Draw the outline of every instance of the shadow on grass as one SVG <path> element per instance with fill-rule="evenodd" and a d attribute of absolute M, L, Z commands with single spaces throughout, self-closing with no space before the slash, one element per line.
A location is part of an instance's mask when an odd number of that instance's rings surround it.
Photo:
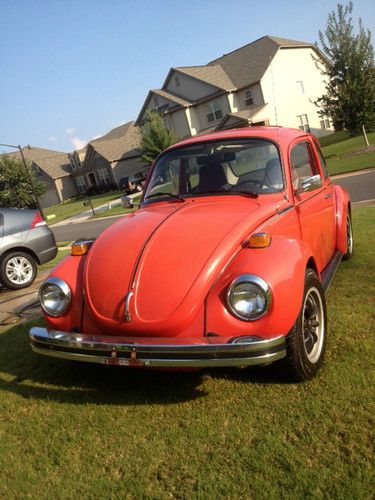
<path fill-rule="evenodd" d="M 129 369 L 121 367 L 108 367 L 100 365 L 74 362 L 41 356 L 32 352 L 28 338 L 29 325 L 17 325 L 0 334 L 0 390 L 12 392 L 26 398 L 46 399 L 71 404 L 84 403 L 97 404 L 132 405 L 173 404 L 197 399 L 206 396 L 206 393 L 200 386 L 205 375 L 215 378 L 245 383 L 278 384 L 282 382 L 273 366 L 241 369 L 214 369 L 195 371 L 164 371 L 137 369 Z M 44 324 L 40 319 L 39 324 Z"/>
<path fill-rule="evenodd" d="M 62 360 L 41 356 L 32 352 L 28 339 L 28 332 L 30 325 L 17 325 L 0 334 L 0 390 L 12 392 L 26 398 L 46 399 L 71 404 L 84 403 L 97 404 L 132 405 L 173 404 L 192 400 L 205 396 L 205 392 L 198 387 L 202 381 L 202 372 L 194 371 L 189 372 L 153 371 L 101 366 Z"/>

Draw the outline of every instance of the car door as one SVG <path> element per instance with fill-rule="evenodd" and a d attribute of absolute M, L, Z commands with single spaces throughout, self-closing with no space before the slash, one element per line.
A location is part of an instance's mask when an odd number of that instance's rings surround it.
<path fill-rule="evenodd" d="M 289 157 L 293 188 L 295 205 L 299 218 L 302 238 L 311 249 L 319 271 L 321 271 L 327 265 L 333 254 L 334 238 L 332 223 L 332 188 L 324 177 L 320 166 L 317 161 L 313 147 L 308 137 L 293 143 L 291 148 Z M 309 180 L 318 174 L 319 178 L 315 177 L 309 185 Z"/>

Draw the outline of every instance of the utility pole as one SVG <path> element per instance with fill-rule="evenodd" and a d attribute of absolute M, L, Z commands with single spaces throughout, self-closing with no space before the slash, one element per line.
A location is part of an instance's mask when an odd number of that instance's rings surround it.
<path fill-rule="evenodd" d="M 44 214 L 37 195 L 35 189 L 34 183 L 32 182 L 32 178 L 25 158 L 24 156 L 23 149 L 19 144 L 18 146 L 6 144 L 0 144 L 0 146 L 12 148 L 17 149 L 19 150 L 22 160 L 32 191 L 37 207 L 41 214 L 44 219 Z M 31 150 L 30 145 L 26 146 Z"/>

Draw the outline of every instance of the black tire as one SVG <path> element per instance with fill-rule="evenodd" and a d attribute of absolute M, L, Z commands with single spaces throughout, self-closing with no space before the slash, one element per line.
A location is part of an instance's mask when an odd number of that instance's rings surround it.
<path fill-rule="evenodd" d="M 0 262 L 0 282 L 7 288 L 15 290 L 21 289 L 30 286 L 35 280 L 37 273 L 37 265 L 35 259 L 27 253 L 19 251 L 14 251 L 5 255 Z M 17 283 L 17 276 L 19 280 Z"/>
<path fill-rule="evenodd" d="M 286 339 L 286 356 L 281 362 L 282 372 L 290 381 L 297 382 L 306 381 L 311 379 L 315 376 L 322 364 L 324 357 L 326 345 L 327 318 L 325 297 L 323 289 L 319 280 L 315 272 L 311 269 L 307 269 L 305 275 L 305 283 L 303 299 L 301 309 L 295 324 Z"/>
<path fill-rule="evenodd" d="M 352 226 L 352 222 L 349 210 L 347 211 L 346 220 L 347 241 L 347 251 L 343 256 L 343 260 L 347 260 L 351 259 L 354 253 L 354 243 Z"/>

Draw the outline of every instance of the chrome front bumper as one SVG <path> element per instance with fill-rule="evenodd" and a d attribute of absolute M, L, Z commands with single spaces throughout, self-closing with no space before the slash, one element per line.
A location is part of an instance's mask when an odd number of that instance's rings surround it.
<path fill-rule="evenodd" d="M 242 343 L 237 338 L 236 342 L 223 344 L 215 343 L 215 338 L 204 339 L 204 343 L 197 343 L 197 339 L 180 339 L 172 338 L 154 339 L 99 336 L 93 336 L 34 327 L 30 331 L 30 340 L 32 348 L 37 353 L 58 358 L 112 365 L 140 367 L 171 368 L 195 368 L 258 365 L 268 364 L 285 356 L 285 337 L 279 337 L 268 340 L 263 340 L 253 337 Z"/>

